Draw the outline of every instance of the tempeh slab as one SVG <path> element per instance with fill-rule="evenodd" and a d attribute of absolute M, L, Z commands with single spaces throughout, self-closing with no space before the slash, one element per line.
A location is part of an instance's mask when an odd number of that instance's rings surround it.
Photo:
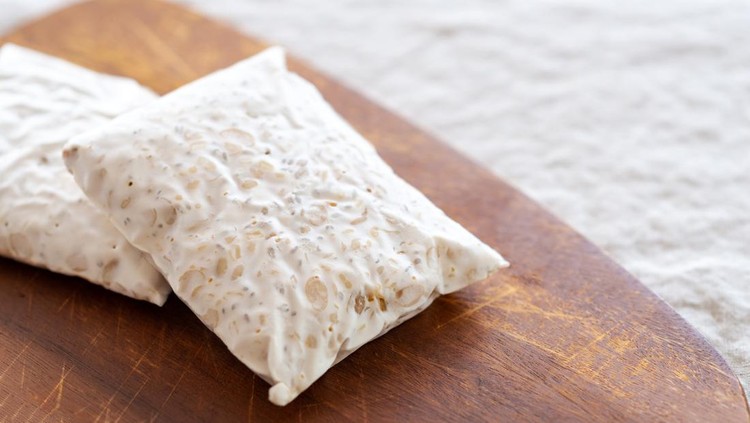
<path fill-rule="evenodd" d="M 508 264 L 500 255 L 440 211 L 426 197 L 396 175 L 377 154 L 374 148 L 328 105 L 314 86 L 286 69 L 284 50 L 274 47 L 182 87 L 146 105 L 72 138 L 63 151 L 65 162 L 88 197 L 111 218 L 112 222 L 134 246 L 149 254 L 178 296 L 221 338 L 233 354 L 270 385 L 269 400 L 278 405 L 287 405 L 338 361 L 428 307 L 437 296 L 449 294 L 482 280 Z"/>
<path fill-rule="evenodd" d="M 131 246 L 112 224 L 107 216 L 91 204 L 66 169 L 62 160 L 62 148 L 69 138 L 83 131 L 94 128 L 123 112 L 154 100 L 157 96 L 132 80 L 94 72 L 57 58 L 8 43 L 0 47 L 0 255 L 57 272 L 80 277 L 119 293 L 160 305 L 164 303 L 171 290 L 143 253 Z"/>

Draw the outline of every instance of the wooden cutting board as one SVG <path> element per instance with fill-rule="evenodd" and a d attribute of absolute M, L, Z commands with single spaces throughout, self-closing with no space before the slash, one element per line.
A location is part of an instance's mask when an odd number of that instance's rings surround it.
<path fill-rule="evenodd" d="M 696 421 L 747 422 L 750 418 L 742 388 L 720 355 L 667 305 L 585 239 L 523 195 L 424 132 L 303 63 L 293 60 L 291 67 L 316 84 L 335 108 L 366 136 L 399 174 L 424 192 L 445 211 L 506 256 L 513 266 L 487 281 L 437 301 L 427 311 L 366 346 L 329 371 L 294 403 L 281 409 L 267 402 L 267 386 L 228 352 L 221 342 L 173 295 L 163 309 L 114 294 L 86 282 L 0 259 L 0 421 L 324 421 Z M 130 76 L 161 93 L 255 53 L 266 45 L 180 7 L 155 1 L 112 0 L 79 4 L 22 28 L 5 39 L 56 55 L 100 71 Z"/>

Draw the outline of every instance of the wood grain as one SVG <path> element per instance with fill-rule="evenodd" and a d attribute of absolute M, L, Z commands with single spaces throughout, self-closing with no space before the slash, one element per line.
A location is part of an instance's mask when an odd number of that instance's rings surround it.
<path fill-rule="evenodd" d="M 503 253 L 512 263 L 511 269 L 459 293 L 438 299 L 427 311 L 366 346 L 332 369 L 291 405 L 280 409 L 267 401 L 267 385 L 248 371 L 174 295 L 163 308 L 132 300 L 78 280 L 0 259 L 0 421 L 405 421 L 697 421 L 748 422 L 750 415 L 740 384 L 718 353 L 669 307 L 593 245 L 517 191 L 415 127 L 297 60 L 291 67 L 316 84 L 335 108 L 368 138 L 399 174 L 423 191 L 446 212 Z M 5 39 L 56 55 L 97 70 L 130 76 L 162 93 L 258 51 L 266 45 L 177 6 L 155 1 L 113 0 L 80 4 L 28 25 Z"/>

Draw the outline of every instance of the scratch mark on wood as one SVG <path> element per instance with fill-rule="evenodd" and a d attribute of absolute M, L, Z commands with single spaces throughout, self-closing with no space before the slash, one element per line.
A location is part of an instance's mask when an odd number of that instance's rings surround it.
<path fill-rule="evenodd" d="M 74 313 L 75 307 L 75 298 L 77 294 L 77 291 L 74 291 L 73 293 L 66 298 L 57 310 L 58 314 L 60 312 L 70 303 L 70 309 L 69 318 L 72 319 Z"/>
<path fill-rule="evenodd" d="M 15 363 L 26 351 L 30 345 L 32 341 L 28 341 L 24 346 L 20 352 L 14 357 L 6 368 L 0 375 L 0 381 L 2 381 L 5 376 L 7 372 Z"/>
<path fill-rule="evenodd" d="M 454 369 L 439 363 L 437 363 L 429 359 L 422 357 L 418 357 L 418 360 L 426 363 L 440 369 L 445 373 L 450 374 L 454 372 Z M 407 362 L 415 360 L 415 356 L 406 354 L 395 347 L 397 346 L 392 344 L 391 347 L 391 351 L 399 355 L 404 358 Z"/>
<path fill-rule="evenodd" d="M 94 423 L 97 423 L 102 416 L 103 413 L 104 421 L 105 422 L 109 422 L 110 420 L 110 412 L 111 412 L 109 408 L 104 409 L 106 410 L 102 410 L 102 412 L 100 412 L 100 415 L 98 415 Z"/>
<path fill-rule="evenodd" d="M 16 418 L 21 411 L 25 406 L 25 404 L 21 404 L 21 405 L 12 416 L 11 415 L 10 421 L 16 421 Z"/>
<path fill-rule="evenodd" d="M 34 293 L 35 289 L 33 284 L 31 285 L 30 286 L 29 284 L 30 288 L 28 295 L 27 308 L 27 312 L 30 313 L 32 309 Z M 30 281 L 30 282 L 36 279 L 38 274 L 36 272 L 32 277 Z"/>
<path fill-rule="evenodd" d="M 116 340 L 119 336 L 120 326 L 122 319 L 122 304 L 118 304 L 117 315 L 117 321 L 115 338 Z"/>
<path fill-rule="evenodd" d="M 583 372 L 577 369 L 576 372 L 594 382 L 604 389 L 609 391 L 609 394 L 619 398 L 623 398 L 631 395 L 621 388 L 628 386 L 628 380 L 622 380 L 614 379 L 605 375 L 602 375 L 602 371 L 612 366 L 612 361 L 606 361 L 605 363 L 587 372 Z"/>
<path fill-rule="evenodd" d="M 674 375 L 684 382 L 685 382 L 689 381 L 690 377 L 684 372 L 678 369 L 674 369 L 673 372 Z"/>
<path fill-rule="evenodd" d="M 0 408 L 1 408 L 5 405 L 6 401 L 10 398 L 11 394 L 9 392 L 2 401 L 1 403 L 0 401 Z"/>
<path fill-rule="evenodd" d="M 564 313 L 556 311 L 545 310 L 535 305 L 526 303 L 523 307 L 501 307 L 502 310 L 508 312 L 518 314 L 533 314 L 551 318 L 554 318 L 568 320 L 579 320 L 583 319 L 579 316 Z"/>
<path fill-rule="evenodd" d="M 221 371 L 219 371 L 219 367 L 217 364 L 216 358 L 214 354 L 208 354 L 208 360 L 211 362 L 214 369 L 215 374 L 217 374 Z M 210 347 L 209 343 L 210 343 L 208 336 L 204 339 L 204 345 L 208 347 L 209 351 L 210 351 Z"/>
<path fill-rule="evenodd" d="M 533 346 L 543 351 L 553 355 L 564 360 L 567 356 L 542 344 L 527 338 L 522 335 L 512 332 L 508 330 L 505 330 L 501 333 L 503 334 L 525 343 Z"/>
<path fill-rule="evenodd" d="M 102 408 L 100 412 L 97 416 L 95 422 L 98 422 L 99 420 L 106 411 L 108 418 L 110 410 L 109 407 L 114 399 L 120 392 L 122 388 L 129 379 L 140 365 L 151 350 L 155 342 L 152 342 L 149 346 L 140 356 L 136 363 L 132 367 L 130 371 L 126 377 L 122 381 L 118 387 L 115 391 L 109 398 Z M 105 421 L 109 421 L 109 419 L 105 417 Z"/>
<path fill-rule="evenodd" d="M 159 342 L 159 350 L 162 351 L 164 350 L 164 342 L 166 338 L 166 334 L 167 326 L 166 322 L 162 322 L 162 325 L 160 329 L 158 338 Z"/>
<path fill-rule="evenodd" d="M 206 344 L 202 344 L 198 349 L 193 356 L 183 367 L 183 369 L 177 381 L 172 388 L 166 399 L 162 403 L 159 407 L 159 412 L 155 415 L 155 419 L 158 416 L 160 412 L 168 402 L 171 398 L 176 390 L 177 386 L 180 384 L 187 372 L 190 366 L 195 360 L 201 352 L 205 345 Z"/>
<path fill-rule="evenodd" d="M 252 385 L 250 399 L 248 409 L 248 423 L 252 422 L 253 409 L 254 399 L 255 385 L 256 379 L 256 375 L 253 373 L 251 384 Z"/>
<path fill-rule="evenodd" d="M 78 416 L 79 415 L 88 408 L 88 406 L 84 406 L 77 410 L 74 414 L 74 416 Z"/>
<path fill-rule="evenodd" d="M 479 311 L 489 305 L 518 291 L 517 287 L 506 285 L 506 288 L 496 295 L 492 297 L 486 301 L 476 306 L 465 311 L 441 324 L 437 325 L 436 329 L 440 329 L 445 326 L 451 323 L 460 319 L 463 319 Z"/>
<path fill-rule="evenodd" d="M 323 406 L 326 406 L 333 410 L 334 409 L 336 409 L 336 405 L 335 407 L 330 401 L 316 399 L 317 402 L 302 405 L 300 408 L 305 409 L 314 409 L 312 408 L 318 409 Z M 317 413 L 318 416 L 321 413 Z M 308 413 L 309 417 L 310 413 Z M 391 395 L 394 396 L 396 395 Z"/>
<path fill-rule="evenodd" d="M 191 80 L 199 76 L 199 74 L 186 62 L 167 44 L 157 35 L 153 32 L 151 28 L 142 22 L 140 18 L 134 16 L 132 20 L 130 20 L 131 26 L 135 27 L 131 33 L 137 36 L 159 57 L 165 59 L 175 68 L 181 72 L 186 79 Z"/>
<path fill-rule="evenodd" d="M 598 343 L 610 334 L 620 326 L 616 325 L 597 336 L 597 337 L 576 351 L 571 355 L 564 361 L 566 364 L 573 360 L 579 355 L 584 352 L 588 351 L 590 348 Z"/>
<path fill-rule="evenodd" d="M 358 381 L 358 397 L 360 405 L 360 408 L 362 412 L 362 417 L 360 421 L 365 422 L 369 421 L 368 413 L 369 415 L 368 404 L 365 398 L 366 394 L 363 388 L 363 382 L 365 381 L 365 377 L 364 372 L 362 367 L 359 367 L 359 375 L 360 377 Z"/>
<path fill-rule="evenodd" d="M 99 413 L 96 417 L 93 423 L 97 423 L 101 419 L 105 412 L 106 410 L 107 416 L 105 417 L 105 421 L 108 421 L 109 409 L 109 407 L 114 398 L 118 393 L 124 382 L 123 382 L 111 396 L 102 408 Z"/>
<path fill-rule="evenodd" d="M 734 378 L 734 376 L 732 376 L 727 373 L 721 369 L 714 363 L 707 363 L 707 367 L 708 367 L 718 373 L 728 378 Z"/>
<path fill-rule="evenodd" d="M 125 413 L 129 408 L 132 404 L 134 400 L 138 396 L 145 386 L 148 383 L 149 379 L 146 379 L 141 385 L 136 393 L 132 396 L 127 405 L 123 408 L 115 421 L 115 423 L 119 422 L 122 418 Z"/>
<path fill-rule="evenodd" d="M 56 392 L 55 403 L 54 407 L 38 422 L 42 423 L 54 413 L 60 409 L 60 405 L 64 391 L 64 386 L 65 380 L 69 373 L 72 371 L 73 367 L 66 370 L 65 364 L 63 364 L 60 378 L 58 382 L 49 393 L 42 403 L 32 413 L 28 418 L 27 422 L 36 420 L 32 420 L 37 411 L 43 408 Z"/>
<path fill-rule="evenodd" d="M 103 332 L 105 328 L 101 328 L 97 333 L 91 340 L 87 346 L 82 353 L 82 355 L 84 358 L 89 351 L 95 344 L 99 337 Z"/>
<path fill-rule="evenodd" d="M 371 398 L 368 400 L 370 403 L 372 405 L 385 401 L 391 400 L 397 396 L 397 394 L 393 393 L 388 393 L 375 398 Z"/>
<path fill-rule="evenodd" d="M 150 347 L 140 355 L 138 360 L 137 361 L 131 369 L 128 375 L 125 379 L 125 381 L 130 378 L 146 357 L 150 351 Z"/>
<path fill-rule="evenodd" d="M 170 392 L 167 397 L 162 403 L 160 407 L 161 410 L 165 405 L 166 405 L 173 395 L 178 385 L 180 384 L 184 377 L 187 371 L 187 367 L 184 367 L 182 371 L 179 378 L 173 386 Z"/>

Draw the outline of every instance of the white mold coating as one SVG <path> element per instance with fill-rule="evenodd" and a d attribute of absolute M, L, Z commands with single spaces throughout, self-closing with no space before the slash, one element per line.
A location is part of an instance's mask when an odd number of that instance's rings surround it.
<path fill-rule="evenodd" d="M 64 143 L 72 136 L 102 124 L 118 114 L 157 98 L 154 94 L 131 80 L 97 73 L 50 56 L 11 44 L 5 44 L 0 50 L 0 255 L 69 275 L 78 276 L 117 292 L 162 305 L 170 292 L 169 286 L 141 252 L 130 245 L 109 221 L 106 215 L 90 203 L 66 169 L 61 156 Z"/>
<path fill-rule="evenodd" d="M 107 212 L 132 244 L 149 253 L 181 299 L 216 333 L 242 362 L 273 385 L 268 395 L 275 404 L 286 405 L 343 357 L 427 307 L 436 296 L 460 289 L 507 265 L 502 257 L 448 217 L 417 190 L 398 177 L 369 143 L 335 113 L 312 85 L 286 70 L 283 50 L 275 48 L 199 80 L 95 130 L 72 139 L 65 151 L 67 165 L 90 198 Z"/>

